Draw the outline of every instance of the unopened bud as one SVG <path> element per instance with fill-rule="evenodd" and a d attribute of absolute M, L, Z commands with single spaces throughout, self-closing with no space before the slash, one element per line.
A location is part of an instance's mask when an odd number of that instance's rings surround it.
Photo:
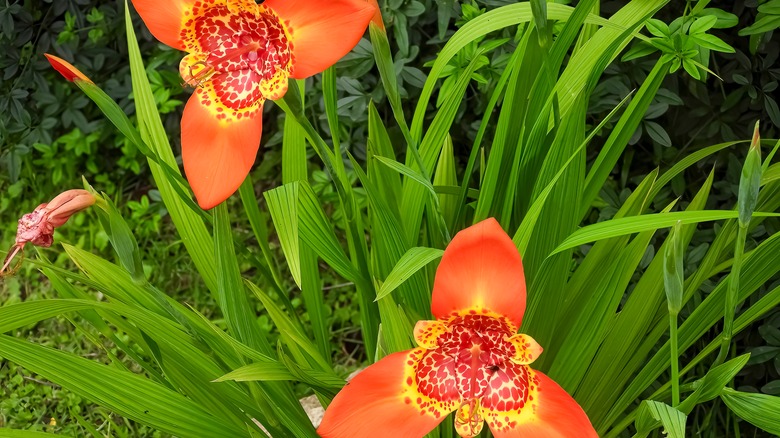
<path fill-rule="evenodd" d="M 738 203 L 738 215 L 740 226 L 747 226 L 755 209 L 759 192 L 762 172 L 762 168 L 760 146 L 759 123 L 756 122 L 750 148 L 744 163 L 741 174 L 739 186 Z"/>
<path fill-rule="evenodd" d="M 674 315 L 678 314 L 682 307 L 684 282 L 683 247 L 681 222 L 679 220 L 672 229 L 667 241 L 664 256 L 664 284 L 667 297 L 667 301 L 669 312 Z"/>
<path fill-rule="evenodd" d="M 72 82 L 79 81 L 84 81 L 89 83 L 93 83 L 88 77 L 71 64 L 63 59 L 53 55 L 45 54 L 47 59 L 55 70 L 60 73 L 63 77 Z"/>

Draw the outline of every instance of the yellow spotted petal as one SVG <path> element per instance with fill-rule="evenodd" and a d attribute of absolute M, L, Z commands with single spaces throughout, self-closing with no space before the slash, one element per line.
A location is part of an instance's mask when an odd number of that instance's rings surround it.
<path fill-rule="evenodd" d="M 511 360 L 517 364 L 526 365 L 534 362 L 539 356 L 542 353 L 543 349 L 531 336 L 524 334 L 517 334 L 513 336 L 505 339 L 513 345 L 515 349 L 515 353 Z"/>
<path fill-rule="evenodd" d="M 414 337 L 418 345 L 419 346 L 428 349 L 434 349 L 438 346 L 437 341 L 440 335 L 447 332 L 447 324 L 439 320 L 427 321 L 423 320 L 417 322 L 414 328 Z"/>

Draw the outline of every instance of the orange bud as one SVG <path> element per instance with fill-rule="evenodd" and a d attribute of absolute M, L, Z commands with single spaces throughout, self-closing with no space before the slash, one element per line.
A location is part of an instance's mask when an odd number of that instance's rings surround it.
<path fill-rule="evenodd" d="M 53 55 L 45 54 L 47 59 L 55 70 L 56 70 L 69 81 L 73 82 L 79 80 L 85 81 L 90 83 L 94 83 L 90 79 L 71 64 L 63 59 Z"/>

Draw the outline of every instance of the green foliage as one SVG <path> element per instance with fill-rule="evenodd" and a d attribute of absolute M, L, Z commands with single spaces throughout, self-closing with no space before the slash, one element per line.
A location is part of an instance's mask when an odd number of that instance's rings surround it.
<path fill-rule="evenodd" d="M 768 159 L 761 163 L 760 143 L 722 142 L 748 137 L 753 120 L 761 119 L 764 139 L 775 136 L 780 118 L 772 92 L 777 88 L 775 42 L 767 32 L 774 1 L 761 3 L 755 25 L 746 24 L 753 11 L 698 0 L 677 11 L 662 0 L 620 2 L 618 11 L 596 1 L 580 1 L 573 7 L 551 2 L 380 0 L 388 33 L 376 27 L 340 65 L 311 80 L 291 83 L 287 97 L 268 107 L 263 161 L 240 189 L 241 203 L 231 201 L 209 213 L 197 209 L 178 170 L 175 150 L 181 91 L 174 65 L 179 55 L 136 36 L 134 24 L 116 6 L 78 7 L 52 2 L 45 13 L 32 4 L 0 6 L 1 41 L 13 43 L 2 66 L 7 77 L 1 108 L 5 191 L 0 207 L 10 231 L 17 216 L 85 174 L 90 183 L 108 194 L 98 221 L 83 215 L 72 220 L 62 237 L 77 236 L 53 262 L 41 251 L 19 278 L 38 280 L 31 264 L 41 270 L 60 299 L 22 299 L 19 279 L 4 281 L 0 323 L 0 343 L 3 419 L 9 426 L 78 434 L 119 421 L 128 433 L 214 434 L 262 436 L 257 421 L 275 436 L 316 436 L 297 399 L 312 392 L 327 406 L 350 368 L 412 346 L 414 321 L 428 319 L 435 261 L 457 231 L 488 216 L 497 217 L 522 252 L 528 285 L 528 308 L 523 328 L 545 347 L 536 364 L 577 398 L 602 436 L 643 435 L 662 425 L 672 437 L 704 428 L 722 432 L 739 420 L 776 434 L 776 424 L 758 414 L 777 405 L 780 341 L 777 253 L 780 249 L 780 169 Z M 22 340 L 23 328 L 62 314 L 89 343 L 66 352 Z M 58 53 L 74 60 L 98 85 L 79 88 L 55 78 L 33 54 L 55 43 Z M 24 382 L 28 370 L 69 389 L 51 417 L 75 419 L 61 429 L 46 426 L 48 412 L 36 407 L 27 417 L 18 413 L 52 391 Z M 100 410 L 86 410 L 75 393 L 133 421 L 115 420 Z M 34 44 L 18 27 L 44 29 Z M 102 364 L 78 356 L 86 349 L 98 350 Z M 712 358 L 721 341 L 734 357 Z M 720 396 L 717 415 L 699 415 Z M 433 436 L 451 436 L 449 423 Z M 38 112 L 30 95 L 46 105 Z M 115 133 L 97 109 L 119 130 Z"/>

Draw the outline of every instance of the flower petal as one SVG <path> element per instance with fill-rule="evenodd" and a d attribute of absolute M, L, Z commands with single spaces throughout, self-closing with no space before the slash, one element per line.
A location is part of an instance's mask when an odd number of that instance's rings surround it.
<path fill-rule="evenodd" d="M 511 360 L 517 364 L 526 365 L 534 362 L 539 356 L 543 352 L 543 348 L 531 336 L 524 334 L 517 334 L 507 339 L 507 341 L 513 345 L 515 349 L 515 353 Z"/>
<path fill-rule="evenodd" d="M 536 438 L 597 438 L 598 436 L 585 413 L 572 397 L 551 379 L 542 373 L 531 369 L 527 366 L 514 364 L 510 362 L 505 368 L 496 373 L 490 387 L 482 400 L 482 408 L 485 419 L 495 438 L 520 438 L 532 436 Z M 523 382 L 528 383 L 524 391 L 520 391 L 519 397 L 507 396 L 514 385 L 522 386 Z"/>
<path fill-rule="evenodd" d="M 44 54 L 47 59 L 55 70 L 68 80 L 72 82 L 78 80 L 82 80 L 90 83 L 94 83 L 90 79 L 71 64 L 63 59 L 53 55 L 48 54 Z"/>
<path fill-rule="evenodd" d="M 184 45 L 180 36 L 184 21 L 186 17 L 197 0 L 132 0 L 134 7 L 152 34 L 160 41 L 169 46 L 180 50 L 184 50 Z"/>
<path fill-rule="evenodd" d="M 334 64 L 357 45 L 376 11 L 376 5 L 366 0 L 267 0 L 262 4 L 274 11 L 285 24 L 291 35 L 292 51 L 294 58 L 291 77 L 298 79 L 305 78 L 323 71 Z"/>
<path fill-rule="evenodd" d="M 428 349 L 434 349 L 438 347 L 438 339 L 441 334 L 446 332 L 448 328 L 444 322 L 436 320 L 434 321 L 428 321 L 422 320 L 417 322 L 414 328 L 414 337 L 418 345 L 419 346 Z"/>
<path fill-rule="evenodd" d="M 226 117 L 223 107 L 209 97 L 213 90 L 210 84 L 196 90 L 195 94 L 188 100 L 183 113 L 181 125 L 182 147 L 182 157 L 186 176 L 194 192 L 199 205 L 206 210 L 212 208 L 231 196 L 245 179 L 254 163 L 259 147 L 262 129 L 262 102 L 257 103 L 252 109 Z M 223 109 L 219 114 L 215 109 Z"/>
<path fill-rule="evenodd" d="M 495 219 L 490 218 L 461 231 L 452 240 L 445 250 L 435 277 L 432 300 L 432 313 L 438 319 L 447 319 L 454 313 L 458 313 L 468 309 L 487 309 L 507 318 L 514 326 L 514 331 L 520 326 L 526 305 L 526 289 L 521 258 L 517 248 Z"/>
<path fill-rule="evenodd" d="M 377 0 L 365 0 L 373 5 L 376 9 L 374 14 L 371 20 L 371 22 L 380 28 L 383 32 L 386 31 L 381 12 L 381 10 L 378 4 Z"/>
<path fill-rule="evenodd" d="M 422 436 L 431 431 L 446 417 L 446 413 L 436 416 L 427 411 L 421 411 L 416 401 L 423 401 L 424 396 L 416 392 L 414 381 L 415 367 L 425 349 L 420 348 L 389 355 L 359 373 L 336 396 L 326 410 L 323 420 L 317 431 L 322 438 L 378 437 L 383 438 L 414 436 Z"/>

